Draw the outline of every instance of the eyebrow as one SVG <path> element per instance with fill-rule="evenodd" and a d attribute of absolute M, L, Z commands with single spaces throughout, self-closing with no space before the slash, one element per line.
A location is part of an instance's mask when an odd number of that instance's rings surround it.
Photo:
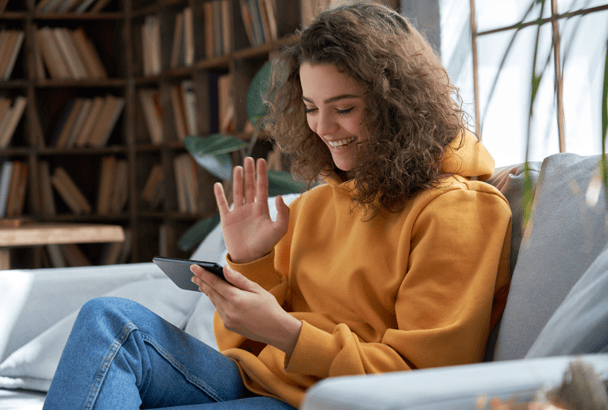
<path fill-rule="evenodd" d="M 362 96 L 361 95 L 349 94 L 343 94 L 337 96 L 326 99 L 324 102 L 326 104 L 338 101 L 338 100 L 354 98 L 362 98 Z M 309 103 L 314 103 L 313 101 L 306 97 L 302 96 L 303 100 Z"/>

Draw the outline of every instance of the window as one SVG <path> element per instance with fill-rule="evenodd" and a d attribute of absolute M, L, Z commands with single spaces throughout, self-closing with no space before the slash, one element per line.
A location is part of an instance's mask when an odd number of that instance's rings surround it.
<path fill-rule="evenodd" d="M 462 7 L 466 0 L 440 0 L 441 28 L 441 56 L 452 80 L 459 89 L 466 109 L 473 119 L 473 125 L 499 166 L 523 162 L 527 158 L 531 161 L 541 160 L 548 155 L 563 151 L 587 155 L 601 153 L 602 129 L 602 98 L 608 34 L 608 0 L 469 0 L 467 8 Z M 530 118 L 533 75 L 540 78 Z"/>

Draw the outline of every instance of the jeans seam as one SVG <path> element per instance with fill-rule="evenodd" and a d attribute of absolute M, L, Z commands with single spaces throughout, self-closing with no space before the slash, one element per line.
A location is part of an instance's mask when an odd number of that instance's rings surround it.
<path fill-rule="evenodd" d="M 156 349 L 158 353 L 162 356 L 190 382 L 210 397 L 217 402 L 226 401 L 226 400 L 205 382 L 192 374 L 166 350 L 156 342 L 156 340 L 143 332 L 140 332 L 144 341 L 148 343 Z"/>
<path fill-rule="evenodd" d="M 105 355 L 90 392 L 87 398 L 85 409 L 92 409 L 97 397 L 104 379 L 112 363 L 122 344 L 124 344 L 131 332 L 137 328 L 133 323 L 128 323 L 123 329 L 121 333 L 114 341 L 110 347 L 107 354 Z"/>

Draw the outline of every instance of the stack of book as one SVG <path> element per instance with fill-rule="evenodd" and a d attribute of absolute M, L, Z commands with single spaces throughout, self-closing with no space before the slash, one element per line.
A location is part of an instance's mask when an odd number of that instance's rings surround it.
<path fill-rule="evenodd" d="M 160 74 L 162 70 L 160 51 L 160 22 L 157 16 L 151 15 L 147 15 L 141 28 L 142 32 L 143 64 L 143 68 L 144 76 L 154 76 Z"/>
<path fill-rule="evenodd" d="M 72 12 L 81 13 L 89 11 L 90 12 L 95 13 L 100 11 L 109 4 L 111 0 L 42 0 L 36 5 L 36 10 L 43 13 L 52 12 Z"/>
<path fill-rule="evenodd" d="M 0 30 L 0 79 L 5 81 L 9 80 L 24 39 L 24 30 Z"/>
<path fill-rule="evenodd" d="M 181 12 L 178 12 L 175 17 L 175 21 L 173 43 L 171 53 L 170 67 L 173 68 L 183 65 L 188 66 L 192 65 L 194 61 L 194 30 L 192 9 L 188 7 Z"/>
<path fill-rule="evenodd" d="M 250 44 L 255 46 L 260 45 L 277 40 L 278 36 L 278 31 L 276 13 L 276 4 L 275 0 L 240 0 L 241 12 L 243 22 Z"/>
<path fill-rule="evenodd" d="M 29 170 L 28 164 L 22 161 L 3 161 L 0 167 L 0 218 L 8 217 L 6 218 L 18 217 L 23 214 Z"/>
<path fill-rule="evenodd" d="M 16 128 L 22 116 L 28 100 L 24 96 L 19 96 L 13 101 L 8 98 L 0 97 L 0 149 L 5 148 L 8 146 L 12 138 Z"/>
<path fill-rule="evenodd" d="M 205 37 L 205 49 L 207 58 L 212 58 L 228 54 L 232 52 L 232 32 L 230 24 L 230 12 L 228 0 L 214 0 L 203 4 Z"/>
<path fill-rule="evenodd" d="M 110 95 L 104 97 L 84 98 L 76 98 L 69 101 L 49 142 L 50 146 L 60 148 L 83 147 L 87 146 L 96 147 L 106 146 L 125 105 L 125 98 Z"/>
<path fill-rule="evenodd" d="M 197 130 L 196 113 L 196 101 L 194 83 L 192 80 L 184 80 L 179 84 L 171 86 L 170 91 L 176 131 L 178 137 L 180 141 L 190 135 L 196 135 Z"/>
<path fill-rule="evenodd" d="M 189 154 L 182 154 L 174 157 L 174 168 L 178 201 L 178 208 L 181 213 L 192 214 L 196 214 L 202 212 L 208 205 L 204 203 L 205 199 L 200 193 L 202 177 L 201 173 L 203 168 L 199 166 Z"/>
<path fill-rule="evenodd" d="M 73 30 L 63 27 L 44 27 L 36 30 L 36 46 L 35 52 L 36 74 L 38 79 L 46 79 L 45 68 L 51 79 L 71 80 L 102 79 L 107 78 L 107 73 L 99 56 L 93 44 L 86 34 L 84 28 L 80 27 Z"/>

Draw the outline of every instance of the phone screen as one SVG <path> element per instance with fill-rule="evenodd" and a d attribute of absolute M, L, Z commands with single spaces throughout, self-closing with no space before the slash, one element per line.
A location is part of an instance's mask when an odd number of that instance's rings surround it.
<path fill-rule="evenodd" d="M 223 268 L 219 264 L 212 262 L 204 261 L 188 260 L 172 258 L 154 257 L 153 261 L 176 285 L 182 289 L 194 291 L 199 291 L 198 286 L 190 280 L 194 276 L 190 269 L 191 264 L 196 264 L 200 266 L 224 280 L 226 280 L 223 273 Z"/>

